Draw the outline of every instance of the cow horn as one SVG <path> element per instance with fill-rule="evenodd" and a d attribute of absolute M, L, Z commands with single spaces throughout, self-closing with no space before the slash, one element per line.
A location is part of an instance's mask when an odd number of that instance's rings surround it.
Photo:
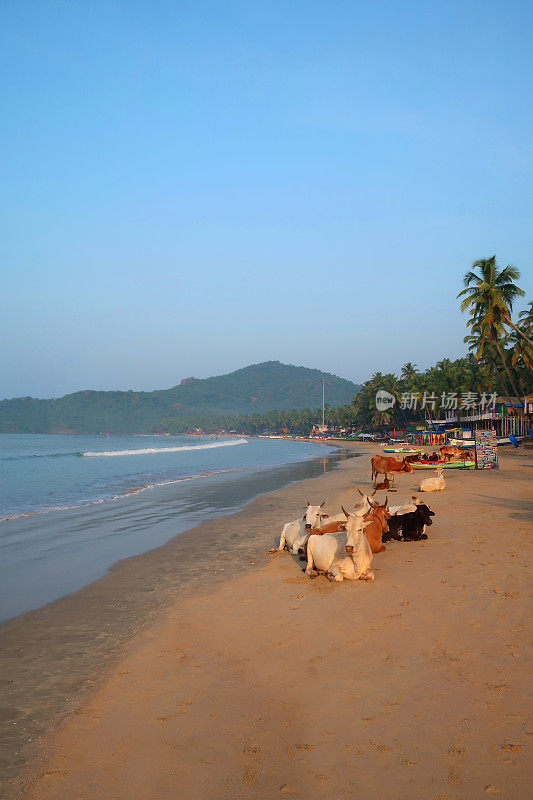
<path fill-rule="evenodd" d="M 364 497 L 365 496 L 358 487 L 358 490 L 360 494 L 360 495 Z"/>
<path fill-rule="evenodd" d="M 374 489 L 373 493 L 371 493 L 373 494 L 369 496 L 372 497 L 376 494 L 377 489 Z"/>
<path fill-rule="evenodd" d="M 307 504 L 307 506 L 310 506 L 311 505 L 308 499 Z"/>
<path fill-rule="evenodd" d="M 326 500 L 324 500 L 320 506 L 321 509 L 325 504 Z"/>
<path fill-rule="evenodd" d="M 346 515 L 347 519 L 350 515 L 350 513 L 346 511 L 342 505 L 341 504 L 341 508 L 343 512 Z"/>

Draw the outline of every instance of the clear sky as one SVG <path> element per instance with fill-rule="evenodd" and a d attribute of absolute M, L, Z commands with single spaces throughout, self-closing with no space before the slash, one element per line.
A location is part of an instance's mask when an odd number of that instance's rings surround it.
<path fill-rule="evenodd" d="M 185 376 L 204 377 L 270 359 L 320 368 L 360 382 L 376 370 L 397 371 L 408 359 L 425 368 L 439 358 L 464 355 L 465 322 L 455 298 L 470 262 L 496 253 L 501 264 L 514 263 L 522 272 L 521 284 L 532 299 L 532 80 L 533 2 L 422 2 L 206 1 L 72 0 L 6 0 L 0 6 L 1 123 L 1 231 L 0 396 L 54 396 L 84 388 L 152 389 L 172 386 Z"/>

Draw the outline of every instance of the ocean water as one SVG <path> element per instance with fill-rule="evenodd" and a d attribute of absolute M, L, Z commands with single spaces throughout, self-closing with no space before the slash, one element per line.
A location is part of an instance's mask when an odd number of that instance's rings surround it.
<path fill-rule="evenodd" d="M 272 439 L 142 436 L 117 436 L 29 435 L 0 435 L 0 620 L 5 620 L 59 598 L 102 576 L 116 561 L 157 547 L 202 521 L 236 511 L 258 495 L 334 467 L 337 456 L 327 456 L 335 450 L 315 443 Z"/>

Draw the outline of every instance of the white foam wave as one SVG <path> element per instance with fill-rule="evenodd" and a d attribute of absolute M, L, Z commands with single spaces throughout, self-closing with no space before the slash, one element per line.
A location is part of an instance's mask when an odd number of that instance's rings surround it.
<path fill-rule="evenodd" d="M 239 445 L 248 443 L 247 439 L 239 439 L 192 446 L 169 447 L 163 448 L 146 448 L 129 450 L 113 451 L 106 451 L 90 452 L 80 453 L 85 457 L 108 457 L 165 453 L 202 450 Z"/>

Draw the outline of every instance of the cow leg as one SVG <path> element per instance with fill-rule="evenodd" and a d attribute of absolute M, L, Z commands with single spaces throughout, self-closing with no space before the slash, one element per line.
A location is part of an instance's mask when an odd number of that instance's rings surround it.
<path fill-rule="evenodd" d="M 373 571 L 372 570 L 368 570 L 367 572 L 360 577 L 360 580 L 372 581 L 375 579 L 375 575 Z"/>
<path fill-rule="evenodd" d="M 326 574 L 326 578 L 331 582 L 343 582 L 343 576 L 339 566 L 335 564 Z"/>
<path fill-rule="evenodd" d="M 299 560 L 302 561 L 306 562 L 307 560 L 307 543 L 305 543 L 302 548 L 299 548 Z"/>
<path fill-rule="evenodd" d="M 311 578 L 316 578 L 318 574 L 318 571 L 315 571 L 314 568 L 313 557 L 311 548 L 309 548 L 308 543 L 306 543 L 307 553 L 307 567 L 305 571 L 307 575 Z"/>

